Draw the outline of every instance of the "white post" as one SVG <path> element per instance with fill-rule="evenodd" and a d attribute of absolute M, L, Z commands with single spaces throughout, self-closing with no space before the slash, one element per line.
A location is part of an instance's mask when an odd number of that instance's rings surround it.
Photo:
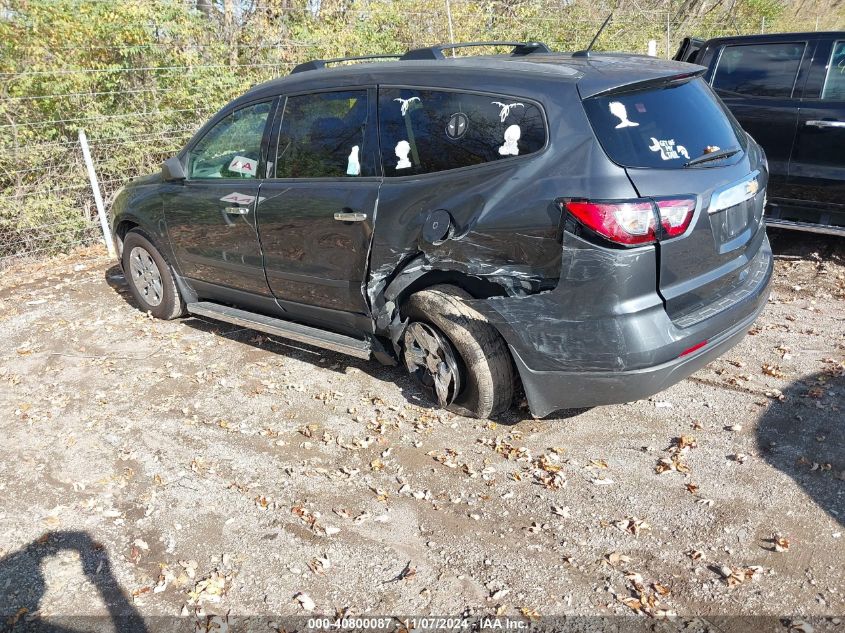
<path fill-rule="evenodd" d="M 671 16 L 670 12 L 667 12 L 666 17 L 666 42 L 667 46 L 666 55 L 667 59 L 671 59 L 671 26 L 670 19 L 671 21 Z"/>
<path fill-rule="evenodd" d="M 452 16 L 450 0 L 446 0 L 446 5 L 448 24 L 449 32 L 450 44 L 454 44 L 454 37 Z M 455 58 L 455 49 L 451 49 L 452 57 Z"/>
<path fill-rule="evenodd" d="M 657 41 L 653 39 L 648 41 L 648 56 L 655 57 L 657 56 Z"/>
<path fill-rule="evenodd" d="M 104 239 L 110 256 L 116 258 L 116 252 L 109 227 L 105 209 L 89 147 L 86 135 L 83 129 L 79 128 L 79 138 L 97 210 Z"/>

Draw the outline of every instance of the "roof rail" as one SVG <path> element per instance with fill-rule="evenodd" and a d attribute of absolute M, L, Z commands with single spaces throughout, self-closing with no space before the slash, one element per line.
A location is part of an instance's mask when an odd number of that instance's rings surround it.
<path fill-rule="evenodd" d="M 522 56 L 537 53 L 547 53 L 551 52 L 547 45 L 541 42 L 494 41 L 480 41 L 478 42 L 468 42 L 437 45 L 425 48 L 415 49 L 410 50 L 401 57 L 402 60 L 436 60 L 446 58 L 442 51 L 459 48 L 488 46 L 513 46 L 512 56 Z"/>
<path fill-rule="evenodd" d="M 404 56 L 397 54 L 377 54 L 375 55 L 370 55 L 346 57 L 326 59 L 318 59 L 298 64 L 291 70 L 290 74 L 314 70 L 325 69 L 327 64 L 351 61 L 358 61 L 374 59 L 402 58 Z"/>

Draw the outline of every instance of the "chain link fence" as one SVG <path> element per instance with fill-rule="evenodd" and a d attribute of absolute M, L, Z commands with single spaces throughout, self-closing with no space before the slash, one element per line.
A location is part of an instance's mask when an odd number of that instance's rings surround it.
<path fill-rule="evenodd" d="M 560 51 L 586 47 L 611 10 L 609 4 L 600 0 L 573 15 L 571 0 L 541 3 L 517 3 L 503 12 L 500 5 L 469 0 L 393 3 L 382 0 L 355 3 L 356 10 L 322 14 L 318 2 L 310 2 L 307 8 L 249 5 L 253 16 L 262 12 L 303 12 L 316 25 L 306 37 L 290 26 L 272 38 L 233 43 L 221 37 L 218 26 L 196 27 L 196 7 L 186 0 L 153 0 L 153 4 L 188 14 L 190 32 L 186 37 L 169 23 L 166 29 L 154 19 L 142 31 L 153 34 L 140 42 L 123 40 L 51 42 L 47 51 L 36 39 L 20 43 L 13 56 L 2 61 L 0 76 L 0 271 L 16 261 L 59 253 L 103 239 L 78 137 L 80 127 L 86 131 L 106 207 L 120 187 L 133 177 L 157 171 L 165 158 L 174 155 L 214 112 L 252 85 L 287 74 L 293 65 L 311 58 L 393 52 L 445 41 L 513 39 L 543 39 Z M 767 31 L 765 17 L 756 25 L 704 18 L 680 21 L 669 11 L 618 10 L 595 48 L 646 53 L 650 39 L 657 42 L 658 56 L 671 57 L 684 35 L 711 36 Z M 792 31 L 843 28 L 835 19 L 812 16 L 790 24 Z"/>

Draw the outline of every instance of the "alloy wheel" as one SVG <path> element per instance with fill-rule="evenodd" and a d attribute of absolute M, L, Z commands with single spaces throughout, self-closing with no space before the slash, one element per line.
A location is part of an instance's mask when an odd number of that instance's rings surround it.
<path fill-rule="evenodd" d="M 157 265 L 149 252 L 141 246 L 135 246 L 130 253 L 130 270 L 132 282 L 140 294 L 150 306 L 159 306 L 163 299 L 163 285 L 161 275 Z"/>

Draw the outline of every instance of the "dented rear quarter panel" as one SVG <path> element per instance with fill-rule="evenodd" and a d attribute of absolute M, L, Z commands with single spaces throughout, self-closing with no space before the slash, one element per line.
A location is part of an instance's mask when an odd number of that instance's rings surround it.
<path fill-rule="evenodd" d="M 538 101 L 545 113 L 548 131 L 547 145 L 541 152 L 461 169 L 415 176 L 385 178 L 380 193 L 371 252 L 368 293 L 376 310 L 385 286 L 403 275 L 425 271 L 454 271 L 494 283 L 508 296 L 527 296 L 555 287 L 561 274 L 561 212 L 554 199 L 562 196 L 599 198 L 630 197 L 635 193 L 622 168 L 611 163 L 598 145 L 588 123 L 573 82 L 549 79 L 515 88 L 513 83 L 486 82 L 484 90 Z M 449 237 L 438 244 L 425 241 L 422 230 L 431 212 L 441 209 L 448 211 L 453 221 Z"/>

